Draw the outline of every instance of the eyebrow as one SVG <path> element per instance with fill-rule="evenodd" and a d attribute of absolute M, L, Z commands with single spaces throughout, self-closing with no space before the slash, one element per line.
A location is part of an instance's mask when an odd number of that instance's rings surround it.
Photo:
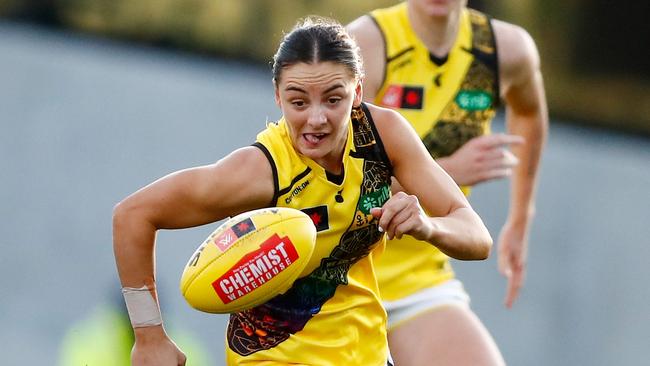
<path fill-rule="evenodd" d="M 296 86 L 289 86 L 284 89 L 287 91 L 296 91 L 304 93 L 306 93 L 307 92 L 303 89 Z M 324 93 L 328 93 L 334 90 L 339 88 L 343 88 L 343 85 L 341 84 L 336 84 L 329 88 L 324 91 Z"/>

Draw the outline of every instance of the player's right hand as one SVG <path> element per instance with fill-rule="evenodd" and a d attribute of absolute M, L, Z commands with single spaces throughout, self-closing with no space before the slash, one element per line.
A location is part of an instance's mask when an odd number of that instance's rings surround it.
<path fill-rule="evenodd" d="M 507 177 L 512 174 L 512 170 L 518 163 L 518 159 L 506 148 L 510 145 L 522 144 L 524 141 L 523 137 L 517 135 L 503 134 L 494 134 L 480 136 L 470 140 L 450 156 L 437 159 L 439 163 L 448 173 L 454 180 L 458 184 L 462 186 L 471 185 L 495 179 Z"/>
<path fill-rule="evenodd" d="M 186 356 L 167 335 L 161 325 L 154 327 L 137 328 L 134 330 L 135 336 L 135 341 L 131 356 L 131 360 L 132 366 L 184 366 L 186 363 Z"/>
<path fill-rule="evenodd" d="M 419 240 L 429 240 L 433 228 L 431 222 L 422 209 L 416 196 L 407 194 L 404 192 L 399 192 L 389 198 L 382 207 L 377 207 L 370 210 L 372 216 L 378 219 L 379 230 L 385 232 L 389 240 L 395 238 L 400 239 L 404 234 L 408 234 Z"/>

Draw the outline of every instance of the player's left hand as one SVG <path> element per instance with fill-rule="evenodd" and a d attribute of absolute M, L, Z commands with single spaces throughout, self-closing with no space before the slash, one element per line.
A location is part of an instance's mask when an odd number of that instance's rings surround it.
<path fill-rule="evenodd" d="M 527 259 L 527 242 L 528 240 L 526 230 L 524 225 L 516 225 L 508 220 L 502 229 L 499 237 L 498 248 L 498 265 L 500 273 L 506 277 L 508 282 L 507 287 L 507 291 L 504 302 L 506 307 L 511 308 L 514 302 L 517 298 L 523 285 L 525 278 Z"/>
<path fill-rule="evenodd" d="M 387 233 L 388 239 L 396 238 L 400 239 L 404 234 L 408 234 L 419 240 L 428 240 L 432 229 L 432 224 L 422 209 L 416 196 L 407 194 L 404 192 L 399 192 L 394 195 L 380 208 L 372 208 L 370 211 L 373 217 L 379 219 L 379 225 L 380 229 Z"/>

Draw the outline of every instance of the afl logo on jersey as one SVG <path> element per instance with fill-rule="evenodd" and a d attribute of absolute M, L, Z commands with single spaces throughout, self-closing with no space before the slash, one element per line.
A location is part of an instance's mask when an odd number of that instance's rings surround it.
<path fill-rule="evenodd" d="M 424 88 L 420 86 L 389 85 L 381 100 L 381 104 L 387 107 L 403 109 L 422 109 Z"/>

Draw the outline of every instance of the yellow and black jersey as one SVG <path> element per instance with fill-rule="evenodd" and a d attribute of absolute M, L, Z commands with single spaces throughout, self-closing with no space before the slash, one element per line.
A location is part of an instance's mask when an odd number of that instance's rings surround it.
<path fill-rule="evenodd" d="M 379 28 L 384 38 L 386 54 L 386 64 L 383 82 L 374 102 L 397 110 L 411 123 L 432 156 L 438 158 L 450 155 L 472 138 L 489 133 L 491 121 L 495 115 L 499 100 L 498 66 L 496 45 L 489 16 L 471 9 L 464 9 L 461 15 L 457 38 L 446 57 L 440 58 L 433 55 L 416 35 L 410 23 L 406 3 L 401 3 L 392 7 L 373 11 L 370 15 Z M 389 241 L 385 254 L 378 263 L 378 274 L 383 298 L 392 301 L 453 277 L 453 273 L 446 256 L 428 243 L 419 242 L 408 235 L 401 240 Z M 465 194 L 469 194 L 469 187 L 460 187 Z"/>
<path fill-rule="evenodd" d="M 310 274 L 297 280 L 289 291 L 258 307 L 231 315 L 227 332 L 228 364 L 274 364 L 325 365 L 387 365 L 386 315 L 380 301 L 372 259 L 369 252 L 383 249 L 385 240 L 370 212 L 370 208 L 382 206 L 390 196 L 391 166 L 369 112 L 364 104 L 352 111 L 347 141 L 343 158 L 343 172 L 339 175 L 331 175 L 311 159 L 299 154 L 294 148 L 284 119 L 270 125 L 258 135 L 256 144 L 266 155 L 272 167 L 275 187 L 274 205 L 299 209 L 311 217 L 317 229 L 317 241 L 313 256 L 321 258 L 319 267 Z"/>

